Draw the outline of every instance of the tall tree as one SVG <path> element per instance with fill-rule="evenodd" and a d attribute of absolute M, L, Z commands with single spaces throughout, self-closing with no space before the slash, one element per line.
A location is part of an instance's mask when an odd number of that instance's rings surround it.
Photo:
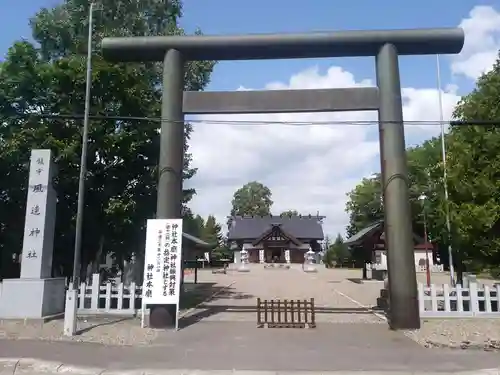
<path fill-rule="evenodd" d="M 447 239 L 446 230 L 446 216 L 444 196 L 443 174 L 441 152 L 441 138 L 433 138 L 415 147 L 409 148 L 407 152 L 410 190 L 409 195 L 411 208 L 413 231 L 423 237 L 424 229 L 423 207 L 419 197 L 425 196 L 426 205 L 427 227 L 429 233 L 432 237 L 439 244 L 440 258 L 447 261 L 446 252 Z M 350 219 L 347 231 L 348 236 L 352 236 L 375 221 L 383 219 L 384 215 L 382 197 L 382 188 L 380 184 L 380 175 L 376 175 L 374 178 L 362 180 L 348 195 L 346 210 L 349 214 Z"/>
<path fill-rule="evenodd" d="M 220 224 L 218 224 L 214 216 L 210 215 L 207 219 L 203 231 L 202 239 L 208 243 L 215 247 L 219 247 L 222 243 L 222 235 L 221 231 L 222 229 Z"/>
<path fill-rule="evenodd" d="M 335 261 L 339 264 L 344 263 L 349 258 L 350 254 L 350 252 L 342 237 L 340 233 L 339 233 L 336 238 L 333 244 L 330 245 L 329 250 L 333 253 Z"/>
<path fill-rule="evenodd" d="M 235 192 L 233 196 L 231 214 L 232 216 L 237 215 L 239 216 L 244 215 L 271 215 L 271 207 L 273 203 L 271 190 L 260 182 L 253 181 L 246 184 Z"/>
<path fill-rule="evenodd" d="M 500 130 L 496 124 L 500 124 L 500 105 L 498 101 L 500 90 L 500 60 L 497 60 L 492 70 L 478 79 L 476 87 L 470 94 L 463 97 L 455 110 L 454 115 L 457 119 L 473 123 L 477 121 L 494 121 L 496 125 L 455 126 L 451 129 L 448 152 L 450 198 L 452 217 L 452 235 L 453 245 L 459 252 L 460 259 L 472 270 L 488 268 L 496 273 L 500 273 L 500 233 L 499 229 L 500 211 L 500 156 L 498 152 L 500 145 Z"/>
<path fill-rule="evenodd" d="M 299 216 L 299 214 L 297 210 L 285 210 L 287 211 L 283 211 L 280 215 L 281 216 L 288 216 L 290 217 L 295 216 Z"/>
<path fill-rule="evenodd" d="M 491 121 L 496 125 L 481 125 L 454 126 L 446 137 L 448 178 L 446 182 L 449 190 L 449 198 L 447 203 L 444 196 L 443 164 L 441 158 L 441 138 L 434 138 L 408 150 L 408 156 L 410 191 L 410 201 L 412 205 L 412 219 L 415 231 L 422 233 L 423 210 L 422 203 L 417 200 L 420 195 L 425 195 L 427 219 L 429 234 L 440 247 L 441 259 L 448 261 L 446 249 L 450 238 L 459 281 L 463 264 L 471 271 L 488 269 L 494 273 L 500 274 L 500 166 L 500 157 L 497 150 L 500 145 L 500 131 L 495 123 L 500 124 L 500 106 L 497 101 L 500 90 L 500 64 L 498 60 L 492 70 L 480 77 L 474 90 L 463 98 L 455 109 L 454 118 L 472 123 L 483 121 Z M 377 205 L 375 196 L 370 202 L 369 184 L 364 181 L 350 193 L 347 208 L 350 215 L 350 227 L 358 227 L 363 218 L 368 217 L 373 210 L 368 208 Z M 451 221 L 451 233 L 448 233 L 446 222 L 446 204 L 449 204 Z M 368 194 L 355 194 L 361 191 L 368 191 Z"/>
<path fill-rule="evenodd" d="M 353 235 L 374 222 L 383 218 L 383 212 L 382 191 L 380 179 L 380 175 L 378 174 L 370 178 L 364 178 L 351 192 L 347 193 L 348 199 L 346 206 L 346 211 L 349 215 L 349 224 L 347 228 L 347 236 L 349 237 Z"/>
<path fill-rule="evenodd" d="M 59 199 L 57 217 L 54 261 L 68 274 L 72 263 L 71 249 L 74 241 L 74 228 L 81 143 L 81 121 L 60 118 L 42 119 L 26 116 L 30 113 L 65 114 L 82 114 L 84 110 L 85 76 L 85 51 L 87 40 L 87 20 L 89 2 L 85 0 L 66 0 L 51 9 L 42 9 L 30 22 L 37 47 L 25 41 L 14 44 L 0 69 L 0 147 L 1 172 L 9 177 L 0 199 L 0 212 L 11 212 L 0 228 L 0 244 L 10 251 L 19 252 L 23 229 L 29 153 L 31 148 L 49 148 L 54 151 L 59 167 L 59 176 L 55 184 Z M 92 120 L 90 127 L 83 252 L 83 264 L 93 261 L 101 251 L 112 252 L 119 258 L 125 258 L 143 248 L 145 219 L 155 217 L 158 152 L 159 148 L 158 123 L 151 121 L 129 121 Z M 160 113 L 161 91 L 161 68 L 159 64 L 112 64 L 104 61 L 96 44 L 93 54 L 91 113 L 95 114 L 126 117 L 158 117 Z M 170 1 L 167 8 L 162 0 L 102 0 L 102 10 L 96 10 L 94 34 L 96 42 L 104 36 L 160 35 L 185 33 L 176 24 L 183 11 L 179 1 Z M 190 62 L 185 73 L 186 90 L 202 90 L 208 82 L 214 62 Z M 190 167 L 191 156 L 186 154 L 183 179 L 191 178 L 196 171 Z M 195 191 L 186 189 L 183 203 L 188 203 Z M 187 141 L 192 127 L 186 125 Z"/>

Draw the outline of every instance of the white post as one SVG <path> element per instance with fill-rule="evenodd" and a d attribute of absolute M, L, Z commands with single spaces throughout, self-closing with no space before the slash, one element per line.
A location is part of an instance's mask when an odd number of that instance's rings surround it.
<path fill-rule="evenodd" d="M 288 249 L 286 249 L 284 254 L 286 263 L 289 264 L 290 264 L 291 261 L 290 256 L 290 250 Z"/>
<path fill-rule="evenodd" d="M 100 279 L 100 273 L 96 273 L 92 275 L 91 302 L 91 309 L 93 312 L 98 310 L 99 297 Z"/>
<path fill-rule="evenodd" d="M 78 296 L 78 292 L 79 286 L 74 286 L 73 288 L 68 290 L 66 294 L 65 309 L 64 329 L 63 330 L 65 336 L 72 336 L 76 334 L 77 330 L 77 316 Z"/>
<path fill-rule="evenodd" d="M 470 311 L 471 311 L 473 316 L 477 315 L 479 311 L 478 287 L 478 286 L 476 281 L 469 280 L 469 289 L 470 307 Z"/>

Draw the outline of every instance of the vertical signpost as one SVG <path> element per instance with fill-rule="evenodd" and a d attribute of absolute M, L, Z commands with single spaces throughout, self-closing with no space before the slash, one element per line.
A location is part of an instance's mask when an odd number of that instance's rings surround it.
<path fill-rule="evenodd" d="M 52 265 L 55 218 L 56 196 L 55 191 L 51 183 L 55 173 L 55 167 L 51 160 L 51 150 L 33 150 L 31 154 L 30 169 L 27 200 L 25 226 L 25 232 L 23 240 L 21 271 L 21 278 L 50 278 Z"/>
<path fill-rule="evenodd" d="M 175 306 L 174 327 L 178 330 L 180 291 L 182 264 L 182 219 L 152 219 L 147 221 L 146 247 L 145 251 L 144 274 L 144 280 L 142 292 L 142 306 L 143 325 L 146 308 L 160 305 Z"/>
<path fill-rule="evenodd" d="M 50 150 L 36 149 L 31 152 L 24 233 L 21 261 L 21 274 L 19 279 L 4 279 L 0 296 L 0 318 L 9 318 L 36 319 L 59 314 L 64 311 L 65 278 L 52 278 L 52 265 L 57 196 L 51 182 L 56 173 Z"/>

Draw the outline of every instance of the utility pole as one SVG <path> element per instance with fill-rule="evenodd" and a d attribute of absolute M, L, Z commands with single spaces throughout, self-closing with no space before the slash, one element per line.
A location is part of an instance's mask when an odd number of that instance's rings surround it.
<path fill-rule="evenodd" d="M 455 275 L 453 261 L 452 243 L 449 200 L 448 192 L 447 175 L 446 153 L 445 134 L 444 123 L 442 94 L 441 89 L 441 85 L 440 62 L 439 55 L 436 55 L 436 60 L 437 82 L 438 89 L 439 111 L 440 117 L 441 139 L 442 156 L 443 170 L 443 177 L 444 195 L 445 203 L 446 225 L 448 236 L 448 256 L 449 260 L 450 282 L 453 287 L 455 284 Z"/>
<path fill-rule="evenodd" d="M 82 242 L 85 186 L 87 171 L 87 159 L 88 145 L 89 123 L 90 109 L 91 89 L 92 79 L 91 75 L 92 71 L 92 48 L 93 26 L 93 13 L 95 4 L 91 2 L 89 7 L 88 20 L 87 60 L 86 63 L 86 83 L 84 115 L 80 167 L 77 210 L 75 237 L 74 256 L 72 280 L 72 289 L 68 291 L 68 296 L 66 302 L 64 325 L 64 334 L 67 336 L 72 336 L 76 333 L 77 323 L 77 307 L 80 279 L 81 266 L 80 262 Z"/>

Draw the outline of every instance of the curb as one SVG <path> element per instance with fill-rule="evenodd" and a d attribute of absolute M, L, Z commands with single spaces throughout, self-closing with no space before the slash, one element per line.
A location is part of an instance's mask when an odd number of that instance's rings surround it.
<path fill-rule="evenodd" d="M 44 361 L 31 358 L 0 358 L 0 375 L 28 375 L 57 374 L 98 375 L 231 375 L 341 375 L 435 375 L 439 374 L 474 375 L 500 375 L 500 368 L 492 369 L 485 369 L 457 372 L 433 372 L 411 371 L 263 371 L 241 370 L 206 370 L 184 369 L 156 369 L 118 370 L 68 365 L 60 362 Z"/>

